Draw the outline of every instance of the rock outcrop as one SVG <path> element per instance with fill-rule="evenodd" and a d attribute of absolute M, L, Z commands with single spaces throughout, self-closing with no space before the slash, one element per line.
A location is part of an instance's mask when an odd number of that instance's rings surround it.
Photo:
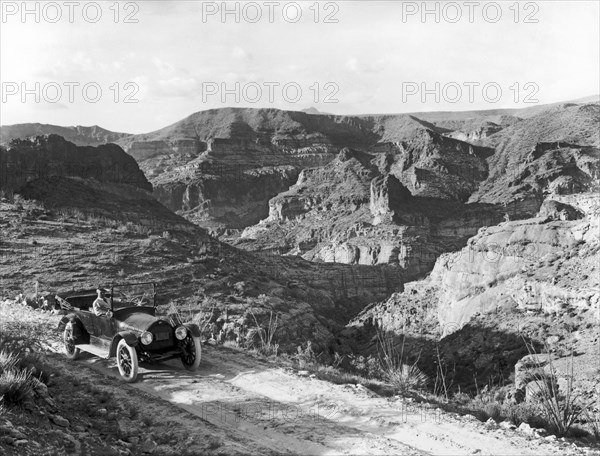
<path fill-rule="evenodd" d="M 114 183 L 131 185 L 150 192 L 152 187 L 132 157 L 127 154 L 117 144 L 106 144 L 95 147 L 89 146 L 78 146 L 56 135 L 39 136 L 31 140 L 13 140 L 6 148 L 0 148 L 0 189 L 8 191 L 17 191 L 30 180 L 53 177 L 62 177 L 88 179 L 93 179 L 102 183 Z"/>
<path fill-rule="evenodd" d="M 372 224 L 377 225 L 384 221 L 392 221 L 395 215 L 395 212 L 399 207 L 401 203 L 405 202 L 412 196 L 409 190 L 393 175 L 375 177 L 371 182 L 370 191 L 370 211 L 374 219 Z"/>

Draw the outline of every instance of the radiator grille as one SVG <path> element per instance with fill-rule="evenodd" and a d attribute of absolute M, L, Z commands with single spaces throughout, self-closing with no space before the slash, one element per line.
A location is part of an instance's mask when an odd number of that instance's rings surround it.
<path fill-rule="evenodd" d="M 148 347 L 149 350 L 154 350 L 174 346 L 174 333 L 171 327 L 166 325 L 164 326 L 154 326 L 149 330 L 153 335 L 153 341 Z"/>

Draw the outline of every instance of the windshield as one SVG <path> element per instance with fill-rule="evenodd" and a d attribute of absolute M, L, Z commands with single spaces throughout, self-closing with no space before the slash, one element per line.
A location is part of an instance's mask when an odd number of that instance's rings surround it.
<path fill-rule="evenodd" d="M 124 284 L 114 285 L 113 290 L 113 310 L 135 306 L 154 306 L 154 297 L 155 289 L 153 283 L 145 283 L 141 284 Z"/>

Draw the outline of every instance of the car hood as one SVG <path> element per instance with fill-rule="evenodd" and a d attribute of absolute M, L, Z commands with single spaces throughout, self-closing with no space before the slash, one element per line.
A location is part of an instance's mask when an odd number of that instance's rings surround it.
<path fill-rule="evenodd" d="M 124 317 L 124 318 L 120 320 L 123 329 L 129 329 L 133 330 L 144 331 L 149 330 L 152 325 L 156 323 L 166 325 L 170 327 L 171 326 L 168 320 L 162 318 L 147 314 L 143 313 L 134 313 Z"/>

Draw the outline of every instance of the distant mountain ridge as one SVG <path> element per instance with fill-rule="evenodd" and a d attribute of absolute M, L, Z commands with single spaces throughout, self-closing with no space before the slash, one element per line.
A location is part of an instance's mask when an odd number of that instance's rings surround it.
<path fill-rule="evenodd" d="M 27 123 L 3 126 L 0 126 L 0 144 L 8 144 L 13 138 L 26 139 L 44 135 L 55 134 L 61 136 L 68 141 L 80 146 L 95 146 L 108 143 L 115 142 L 124 137 L 129 136 L 129 134 L 125 133 L 112 132 L 96 125 L 87 127 L 83 126 L 77 126 L 65 127 L 47 124 L 33 123 Z"/>
<path fill-rule="evenodd" d="M 64 126 L 36 123 L 22 123 L 9 125 L 0 125 L 0 144 L 6 144 L 12 139 L 19 138 L 23 139 L 46 134 L 57 134 L 78 145 L 96 145 L 108 142 L 122 141 L 126 138 L 149 136 L 168 127 L 143 134 L 136 134 L 111 131 L 96 125 L 90 126 Z M 600 95 L 593 95 L 573 100 L 532 106 L 525 108 L 513 108 L 469 111 L 445 111 L 375 114 L 368 114 L 340 116 L 318 111 L 314 106 L 297 112 L 312 115 L 320 115 L 338 117 L 370 118 L 377 117 L 392 117 L 409 115 L 435 125 L 441 120 L 447 121 L 463 121 L 470 119 L 485 117 L 489 119 L 507 117 L 527 118 L 554 106 L 571 103 L 575 104 L 596 103 L 600 102 Z M 202 113 L 214 113 L 221 110 L 236 109 L 250 109 L 248 108 L 220 108 L 197 112 L 188 117 L 196 116 Z M 282 112 L 295 112 L 276 110 Z"/>
<path fill-rule="evenodd" d="M 557 103 L 523 109 L 438 113 L 350 116 L 251 108 L 226 108 L 201 111 L 156 131 L 134 135 L 109 132 L 99 127 L 57 127 L 76 144 L 113 140 L 135 159 L 153 187 L 155 197 L 167 207 L 197 224 L 237 243 L 243 230 L 247 230 L 243 246 L 250 249 L 273 249 L 283 253 L 309 254 L 311 258 L 367 263 L 398 259 L 397 248 L 405 249 L 399 258 L 408 258 L 411 245 L 399 245 L 394 234 L 397 225 L 412 226 L 415 233 L 427 233 L 427 250 L 435 256 L 447 242 L 451 225 L 461 239 L 474 233 L 481 224 L 496 221 L 500 210 L 512 217 L 526 217 L 536 212 L 548 192 L 588 189 L 597 173 L 594 158 L 599 150 L 599 103 Z M 355 253 L 344 253 L 350 246 L 345 242 L 360 232 L 367 243 L 382 228 L 363 228 L 372 222 L 368 209 L 371 196 L 392 193 L 398 189 L 420 199 L 407 202 L 412 214 L 409 221 L 392 220 L 386 227 L 390 252 L 380 253 L 381 245 L 371 245 L 363 251 L 361 246 L 354 244 Z M 466 232 L 455 219 L 438 220 L 439 207 L 456 204 L 475 203 L 495 206 L 475 218 L 470 214 Z M 12 135 L 51 130 L 52 126 L 28 125 L 1 127 L 2 141 L 10 140 Z M 371 181 L 389 176 L 396 177 L 398 184 L 386 179 L 383 187 L 369 188 Z M 332 179 L 348 191 L 344 196 L 331 186 L 324 185 L 323 179 Z M 310 230 L 319 226 L 319 246 L 304 242 L 312 236 Z M 530 155 L 536 149 L 549 151 L 546 157 Z M 299 234 L 294 231 L 300 222 L 307 224 Z M 398 213 L 398 208 L 383 208 L 384 213 Z M 546 176 L 540 180 L 530 174 L 539 172 Z M 275 231 L 264 230 L 267 219 Z M 333 217 L 338 221 L 321 219 L 321 214 Z M 423 198 L 435 200 L 432 204 L 423 204 Z M 461 206 L 456 213 L 471 212 Z M 273 242 L 264 241 L 274 235 Z"/>

